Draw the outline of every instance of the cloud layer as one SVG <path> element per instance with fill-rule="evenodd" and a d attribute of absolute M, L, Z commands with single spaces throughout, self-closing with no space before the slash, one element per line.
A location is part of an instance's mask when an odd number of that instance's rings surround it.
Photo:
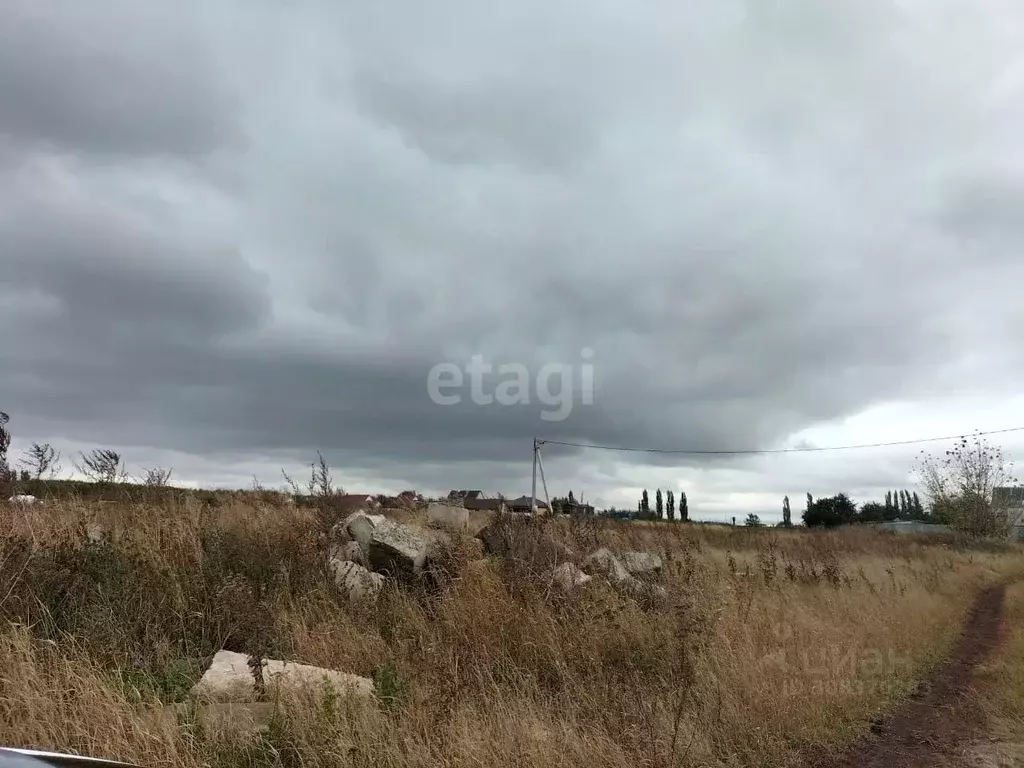
<path fill-rule="evenodd" d="M 71 9 L 51 0 L 14 0 L 0 36 L 0 322 L 9 331 L 0 354 L 0 392 L 19 438 L 123 446 L 141 457 L 173 450 L 204 482 L 234 482 L 236 467 L 292 466 L 320 450 L 358 483 L 527 490 L 531 437 L 613 445 L 708 449 L 767 447 L 889 402 L 935 408 L 937 433 L 954 412 L 938 404 L 952 396 L 1011 397 L 1023 371 L 1021 306 L 1024 100 L 1024 12 L 1009 2 L 870 2 L 827 7 L 809 0 L 672 4 L 529 2 L 499 7 L 449 0 L 414 9 L 405 4 L 185 2 L 168 11 L 112 0 Z M 584 349 L 594 350 L 594 400 L 558 423 L 541 420 L 544 403 L 508 406 L 436 405 L 426 387 L 431 366 L 444 362 L 520 363 L 536 378 L 545 364 L 562 363 L 578 375 Z M 709 510 L 731 504 L 724 483 L 776 491 L 763 465 L 552 449 L 559 491 L 575 482 L 608 499 L 627 498 L 645 472 L 703 490 Z M 827 482 L 872 484 L 848 463 Z M 800 478 L 807 467 L 794 458 L 784 471 Z"/>

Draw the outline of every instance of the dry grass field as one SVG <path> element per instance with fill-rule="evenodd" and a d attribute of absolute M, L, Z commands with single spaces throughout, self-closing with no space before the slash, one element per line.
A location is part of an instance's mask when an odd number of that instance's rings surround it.
<path fill-rule="evenodd" d="M 555 537 L 583 556 L 600 546 L 661 553 L 667 564 L 661 579 L 669 597 L 655 604 L 638 604 L 596 581 L 566 596 L 552 588 L 548 570 L 528 557 L 480 560 L 466 540 L 451 547 L 444 578 L 427 585 L 389 586 L 374 607 L 348 604 L 324 567 L 328 543 L 313 511 L 234 497 L 220 506 L 186 500 L 161 506 L 65 502 L 0 512 L 0 744 L 117 758 L 148 766 L 502 766 L 661 767 L 678 766 L 799 766 L 811 752 L 838 748 L 868 731 L 873 720 L 893 707 L 950 649 L 974 595 L 985 585 L 1024 574 L 1020 547 L 971 546 L 951 538 L 921 538 L 855 530 L 817 532 L 688 525 L 634 526 L 623 522 L 524 521 L 530 535 Z M 272 703 L 267 727 L 259 731 L 202 718 L 181 703 L 215 651 L 222 648 L 339 669 L 374 679 L 377 701 L 339 700 L 316 691 Z M 97 522 L 107 534 L 103 542 L 87 542 L 86 525 Z"/>

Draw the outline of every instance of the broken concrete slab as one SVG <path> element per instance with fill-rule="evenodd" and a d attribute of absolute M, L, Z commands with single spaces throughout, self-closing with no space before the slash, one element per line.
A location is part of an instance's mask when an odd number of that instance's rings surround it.
<path fill-rule="evenodd" d="M 656 554 L 640 551 L 623 552 L 619 559 L 622 564 L 629 573 L 634 576 L 656 576 L 661 573 L 663 566 L 662 558 Z"/>
<path fill-rule="evenodd" d="M 365 556 L 367 566 L 375 572 L 393 575 L 417 575 L 422 572 L 433 550 L 439 545 L 451 541 L 443 531 L 428 531 L 412 525 L 398 523 L 383 516 L 357 513 L 346 519 L 345 528 L 349 537 L 358 543 Z"/>
<path fill-rule="evenodd" d="M 375 600 L 384 586 L 385 578 L 382 574 L 372 572 L 356 562 L 349 560 L 331 559 L 330 564 L 336 586 L 353 601 Z"/>
<path fill-rule="evenodd" d="M 199 700 L 210 703 L 226 703 L 247 702 L 255 700 L 258 694 L 247 654 L 221 650 L 215 654 L 208 669 L 191 690 L 191 694 Z M 263 663 L 262 675 L 268 693 L 275 688 L 298 688 L 328 684 L 340 695 L 372 696 L 374 692 L 373 680 L 352 674 L 288 661 L 266 659 Z"/>
<path fill-rule="evenodd" d="M 552 577 L 554 585 L 564 592 L 569 592 L 577 587 L 582 586 L 591 581 L 592 577 L 584 572 L 574 564 L 570 563 L 563 563 L 555 568 Z"/>

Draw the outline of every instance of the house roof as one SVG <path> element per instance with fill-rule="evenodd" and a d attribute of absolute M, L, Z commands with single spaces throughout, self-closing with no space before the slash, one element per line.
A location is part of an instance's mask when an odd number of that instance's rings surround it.
<path fill-rule="evenodd" d="M 461 499 L 459 500 L 476 499 L 487 499 L 494 498 L 493 494 L 486 493 L 482 490 L 451 490 L 448 496 L 449 500 Z"/>
<path fill-rule="evenodd" d="M 529 496 L 524 495 L 509 502 L 512 507 L 530 507 L 531 499 Z M 546 502 L 538 498 L 537 497 L 534 501 L 537 507 L 546 509 L 548 506 Z"/>
<path fill-rule="evenodd" d="M 565 500 L 563 503 L 569 506 L 574 507 L 584 507 L 591 508 L 594 506 L 592 504 L 583 502 L 576 500 Z"/>
<path fill-rule="evenodd" d="M 499 510 L 503 502 L 499 499 L 481 498 L 479 499 L 468 499 L 463 502 L 467 509 L 479 511 Z"/>

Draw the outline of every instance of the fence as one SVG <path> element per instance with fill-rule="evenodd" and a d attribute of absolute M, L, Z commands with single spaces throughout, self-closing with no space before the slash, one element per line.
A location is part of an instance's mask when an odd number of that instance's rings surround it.
<path fill-rule="evenodd" d="M 926 523 L 918 521 L 892 521 L 876 523 L 875 526 L 878 530 L 882 530 L 903 533 L 953 533 L 952 529 L 948 525 Z"/>
<path fill-rule="evenodd" d="M 952 529 L 946 525 L 925 523 L 917 521 L 892 521 L 875 524 L 876 529 L 901 533 L 953 533 Z M 1024 524 L 1013 525 L 1009 538 L 1015 540 L 1024 540 Z"/>

